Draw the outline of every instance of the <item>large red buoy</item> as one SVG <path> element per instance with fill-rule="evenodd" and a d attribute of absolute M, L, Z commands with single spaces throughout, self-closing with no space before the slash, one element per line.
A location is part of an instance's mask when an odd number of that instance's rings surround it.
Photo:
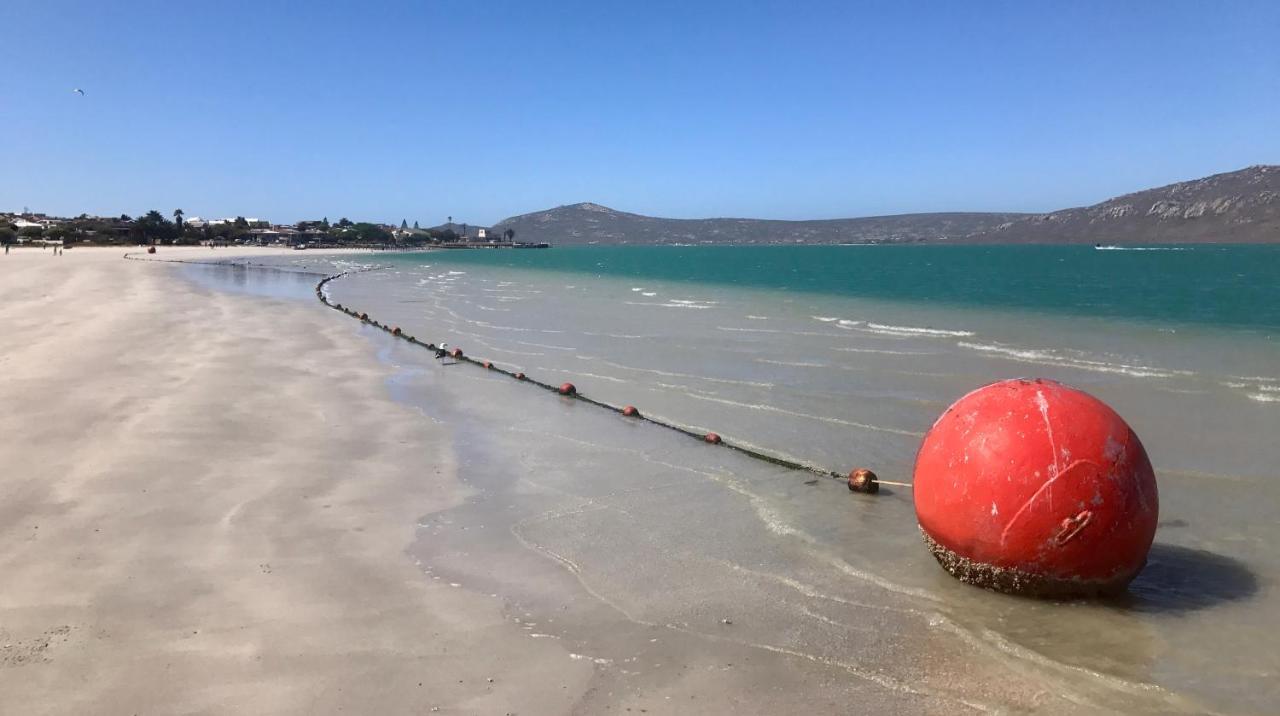
<path fill-rule="evenodd" d="M 631 405 L 627 405 L 622 409 L 622 414 L 627 417 L 641 417 L 638 409 Z"/>
<path fill-rule="evenodd" d="M 576 394 L 576 387 L 571 383 L 566 382 L 560 386 L 557 392 L 561 395 L 566 396 L 570 396 Z"/>
<path fill-rule="evenodd" d="M 1086 393 L 1052 381 L 1019 379 L 999 382 L 971 392 L 952 405 L 927 432 L 916 458 L 913 490 L 917 519 L 930 549 L 943 567 L 962 581 L 1005 592 L 1046 596 L 1079 596 L 1122 590 L 1144 566 L 1158 521 L 1158 495 L 1154 473 L 1143 445 L 1124 420 L 1105 404 Z"/>
<path fill-rule="evenodd" d="M 720 444 L 722 441 L 721 437 L 717 434 L 713 432 L 707 432 L 704 437 L 704 441 L 711 444 Z"/>

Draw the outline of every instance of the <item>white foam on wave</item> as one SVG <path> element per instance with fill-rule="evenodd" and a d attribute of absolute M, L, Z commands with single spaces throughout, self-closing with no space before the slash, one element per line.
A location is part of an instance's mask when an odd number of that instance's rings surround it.
<path fill-rule="evenodd" d="M 654 297 L 658 294 L 655 292 L 642 292 L 641 295 L 647 297 Z"/>
<path fill-rule="evenodd" d="M 975 335 L 973 331 L 948 329 L 937 329 L 929 327 L 901 326 L 868 322 L 865 327 L 869 332 L 882 333 L 890 335 L 897 335 L 931 337 L 970 337 Z"/>
<path fill-rule="evenodd" d="M 500 288 L 483 288 L 482 291 L 493 293 L 520 293 L 541 294 L 542 290 L 530 289 L 524 289 L 505 287 Z"/>
<path fill-rule="evenodd" d="M 811 316 L 812 319 L 822 322 L 835 322 L 841 319 L 837 317 L 817 316 Z"/>
<path fill-rule="evenodd" d="M 750 314 L 745 317 L 751 320 L 769 320 L 769 317 L 765 316 L 751 315 Z"/>
<path fill-rule="evenodd" d="M 754 362 L 768 364 L 795 367 L 816 368 L 828 368 L 829 366 L 823 363 L 795 361 L 796 362 L 774 360 L 759 358 Z"/>
<path fill-rule="evenodd" d="M 1148 366 L 1109 362 L 1089 359 L 1064 356 L 1048 349 L 1032 349 L 1013 347 L 996 344 L 985 344 L 960 341 L 957 346 L 983 353 L 994 354 L 1002 358 L 1028 363 L 1096 372 L 1118 374 L 1146 378 L 1167 378 L 1196 375 L 1192 372 Z"/>
<path fill-rule="evenodd" d="M 604 337 L 616 339 L 647 339 L 655 337 L 651 335 L 635 334 L 621 334 L 601 332 L 582 331 L 582 335 L 597 337 Z"/>
<path fill-rule="evenodd" d="M 643 291 L 643 287 L 633 287 L 632 286 L 631 291 L 636 292 L 641 292 Z"/>
<path fill-rule="evenodd" d="M 865 354 L 878 354 L 907 356 L 936 355 L 936 353 L 924 351 L 900 351 L 885 349 L 862 348 L 846 347 L 833 347 L 832 350 L 843 352 Z"/>
<path fill-rule="evenodd" d="M 1272 393 L 1248 393 L 1248 398 L 1257 402 L 1270 403 L 1280 402 L 1280 394 Z"/>
<path fill-rule="evenodd" d="M 1190 249 L 1186 247 L 1133 247 L 1111 246 L 1096 246 L 1095 249 L 1103 251 L 1185 251 Z"/>
<path fill-rule="evenodd" d="M 777 329 L 755 328 L 721 326 L 715 326 L 716 330 L 731 332 L 762 333 L 784 333 L 784 331 Z"/>
<path fill-rule="evenodd" d="M 762 328 L 740 327 L 716 326 L 716 330 L 720 330 L 728 332 L 754 333 L 775 334 L 782 334 L 796 336 L 810 336 L 826 338 L 839 338 L 839 335 L 828 332 L 802 331 L 791 331 L 779 329 Z"/>
<path fill-rule="evenodd" d="M 713 308 L 714 306 L 710 305 L 687 303 L 673 301 L 669 301 L 665 303 L 651 302 L 629 302 L 623 302 L 627 305 L 640 306 L 650 306 L 670 308 L 697 309 L 704 309 Z"/>

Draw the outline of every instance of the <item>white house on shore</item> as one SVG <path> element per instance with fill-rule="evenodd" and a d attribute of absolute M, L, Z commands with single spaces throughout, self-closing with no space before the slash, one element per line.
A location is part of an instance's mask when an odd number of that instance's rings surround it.
<path fill-rule="evenodd" d="M 206 226 L 217 226 L 234 224 L 236 221 L 236 217 L 213 219 L 206 219 L 197 216 L 185 219 L 184 224 L 196 228 L 202 228 Z M 257 218 L 245 217 L 245 221 L 250 228 L 270 228 L 271 225 L 269 221 Z"/>

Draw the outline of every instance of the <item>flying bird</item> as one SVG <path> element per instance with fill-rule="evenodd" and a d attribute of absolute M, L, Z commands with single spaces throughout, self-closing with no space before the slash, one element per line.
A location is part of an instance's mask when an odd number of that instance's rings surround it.
<path fill-rule="evenodd" d="M 84 96 L 85 94 L 83 90 L 79 88 L 72 89 L 74 93 L 78 93 L 79 95 Z"/>

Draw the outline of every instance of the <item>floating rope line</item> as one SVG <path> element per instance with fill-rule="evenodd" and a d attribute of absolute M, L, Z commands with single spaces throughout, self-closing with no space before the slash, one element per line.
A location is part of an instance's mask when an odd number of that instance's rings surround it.
<path fill-rule="evenodd" d="M 438 357 L 448 356 L 460 363 L 466 363 L 528 383 L 566 398 L 578 400 L 621 415 L 667 429 L 704 442 L 726 448 L 767 463 L 828 478 L 847 481 L 850 491 L 877 494 L 880 484 L 910 489 L 911 483 L 882 480 L 869 470 L 858 468 L 846 475 L 827 469 L 799 462 L 726 441 L 714 432 L 701 433 L 685 427 L 644 416 L 633 406 L 620 407 L 582 395 L 571 383 L 555 386 L 527 376 L 523 372 L 511 371 L 497 366 L 488 360 L 477 359 L 466 355 L 458 347 L 445 352 L 433 343 L 425 343 L 395 327 L 380 323 L 363 313 L 329 300 L 324 291 L 326 285 L 330 282 L 348 275 L 374 269 L 348 270 L 324 277 L 315 287 L 317 299 L 326 306 L 381 330 L 396 338 L 438 353 Z"/>
<path fill-rule="evenodd" d="M 629 418 L 667 429 L 712 445 L 723 447 L 770 464 L 827 478 L 846 481 L 851 491 L 876 495 L 881 484 L 905 488 L 913 487 L 908 483 L 881 479 L 873 472 L 864 468 L 856 468 L 846 475 L 824 468 L 799 462 L 726 441 L 714 432 L 700 433 L 686 427 L 647 417 L 633 406 L 620 407 L 582 395 L 571 383 L 555 386 L 497 366 L 488 360 L 479 360 L 464 354 L 460 348 L 454 348 L 446 353 L 433 343 L 424 343 L 405 333 L 399 327 L 382 324 L 363 313 L 329 300 L 323 289 L 331 281 L 353 274 L 379 270 L 386 267 L 369 267 L 347 270 L 336 274 L 324 275 L 316 272 L 238 263 L 231 259 L 217 261 L 138 257 L 127 251 L 122 257 L 128 260 L 220 266 L 230 266 L 320 276 L 324 276 L 315 286 L 316 297 L 324 305 L 381 330 L 396 338 L 452 358 L 459 363 L 463 362 L 531 384 L 564 397 L 584 402 Z"/>

